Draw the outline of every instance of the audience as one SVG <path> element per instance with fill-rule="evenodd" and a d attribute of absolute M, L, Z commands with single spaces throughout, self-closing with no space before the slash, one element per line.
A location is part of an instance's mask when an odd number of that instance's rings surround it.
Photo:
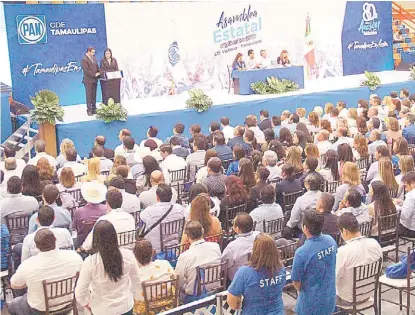
<path fill-rule="evenodd" d="M 324 192 L 317 201 L 316 206 L 316 211 L 324 215 L 324 220 L 322 229 L 322 233 L 332 236 L 335 240 L 339 232 L 337 225 L 338 216 L 332 213 L 332 209 L 335 201 L 334 197 L 331 193 Z"/>
<path fill-rule="evenodd" d="M 189 241 L 190 245 L 189 249 L 185 251 L 179 256 L 175 270 L 175 271 L 179 278 L 180 297 L 185 304 L 207 296 L 207 291 L 213 288 L 207 287 L 203 287 L 202 292 L 198 292 L 196 281 L 196 267 L 206 265 L 219 263 L 221 260 L 221 253 L 219 245 L 216 243 L 204 241 L 204 230 L 202 224 L 197 221 L 190 221 L 186 224 L 184 233 L 185 233 Z"/>
<path fill-rule="evenodd" d="M 362 236 L 359 230 L 359 224 L 357 218 L 351 213 L 343 213 L 338 220 L 338 227 L 341 233 L 341 237 L 345 241 L 345 245 L 341 246 L 337 251 L 336 270 L 336 292 L 337 298 L 336 305 L 350 307 L 353 303 L 353 278 L 354 280 L 353 268 L 359 266 L 370 264 L 382 259 L 383 255 L 381 247 L 375 239 Z M 359 294 L 356 302 L 361 303 L 372 297 L 370 292 L 369 294 Z M 366 286 L 363 292 L 369 292 L 373 288 Z"/>
<path fill-rule="evenodd" d="M 75 146 L 72 140 L 67 138 L 66 138 L 62 140 L 60 146 L 60 154 L 57 156 L 56 161 L 56 166 L 58 169 L 63 167 L 68 160 L 67 157 L 67 151 L 70 149 L 74 149 L 75 151 Z M 76 155 L 75 161 L 77 162 L 81 162 L 81 159 L 79 155 Z"/>
<path fill-rule="evenodd" d="M 29 196 L 38 197 L 42 195 L 42 191 L 40 182 L 40 178 L 38 169 L 33 165 L 26 165 L 24 169 L 23 170 L 21 178 L 22 182 L 22 194 L 26 196 Z"/>
<path fill-rule="evenodd" d="M 163 160 L 160 164 L 161 168 L 169 171 L 173 171 L 183 169 L 185 169 L 187 165 L 185 159 L 174 154 L 172 150 L 172 146 L 168 145 L 165 144 L 160 147 L 161 155 L 163 159 Z"/>
<path fill-rule="evenodd" d="M 37 140 L 34 146 L 36 154 L 34 157 L 29 160 L 27 164 L 36 166 L 39 159 L 43 157 L 47 159 L 52 167 L 56 168 L 57 165 L 56 160 L 53 156 L 49 155 L 45 152 L 46 150 L 46 145 L 45 141 L 41 140 Z"/>
<path fill-rule="evenodd" d="M 140 204 L 138 199 L 136 195 L 130 194 L 125 191 L 125 183 L 124 179 L 120 176 L 115 176 L 109 181 L 108 186 L 110 188 L 112 187 L 117 189 L 117 190 L 121 192 L 123 201 L 121 207 L 123 210 L 129 213 L 134 213 L 140 211 Z"/>
<path fill-rule="evenodd" d="M 256 207 L 259 204 L 260 200 L 260 194 L 262 189 L 268 185 L 268 182 L 267 182 L 270 172 L 267 168 L 260 166 L 257 170 L 255 176 L 257 180 L 256 185 L 249 190 L 249 198 L 252 203 L 252 206 Z"/>
<path fill-rule="evenodd" d="M 287 193 L 285 194 L 301 191 L 302 189 L 302 185 L 300 180 L 295 178 L 295 173 L 294 175 L 295 170 L 293 166 L 289 164 L 284 164 L 282 167 L 282 176 L 283 180 L 280 182 L 276 184 L 276 202 L 281 205 L 283 204 L 282 195 L 282 193 Z"/>
<path fill-rule="evenodd" d="M 233 152 L 231 148 L 225 144 L 225 140 L 224 136 L 222 132 L 219 131 L 214 134 L 213 141 L 213 145 L 214 145 L 212 149 L 217 152 L 217 156 L 221 161 L 227 160 L 231 160 L 233 155 Z"/>
<path fill-rule="evenodd" d="M 414 208 L 415 200 L 415 172 L 412 171 L 403 176 L 402 181 L 406 191 L 405 199 L 402 206 L 400 218 L 400 223 L 398 227 L 397 233 L 402 236 L 406 237 L 415 238 L 415 206 Z"/>
<path fill-rule="evenodd" d="M 158 138 L 157 139 L 158 132 L 158 128 L 151 125 L 147 131 L 147 139 L 141 141 L 140 146 L 141 148 L 145 147 L 145 142 L 148 140 L 152 140 L 156 143 L 157 147 L 160 147 L 163 143 L 163 141 Z"/>
<path fill-rule="evenodd" d="M 298 292 L 298 297 L 295 310 L 298 315 L 328 315 L 333 313 L 335 309 L 336 297 L 336 282 L 335 278 L 336 274 L 336 256 L 337 248 L 335 240 L 330 236 L 321 234 L 324 222 L 324 216 L 316 211 L 306 211 L 303 216 L 302 229 L 307 239 L 304 244 L 295 253 L 294 260 L 291 272 L 291 277 L 294 286 Z"/>
<path fill-rule="evenodd" d="M 185 127 L 183 124 L 179 123 L 176 123 L 173 129 L 173 136 L 171 137 L 168 137 L 164 142 L 164 144 L 170 144 L 170 139 L 173 137 L 175 137 L 179 138 L 180 142 L 180 146 L 184 147 L 185 148 L 189 148 L 189 142 L 188 138 L 184 135 L 183 134 Z"/>
<path fill-rule="evenodd" d="M 262 161 L 262 165 L 268 169 L 270 173 L 269 178 L 268 176 L 268 181 L 272 181 L 278 179 L 276 178 L 281 178 L 281 168 L 277 165 L 278 157 L 277 155 L 274 151 L 268 150 L 264 152 L 264 153 Z"/>
<path fill-rule="evenodd" d="M 93 155 L 92 156 L 92 157 L 96 157 L 100 159 L 100 171 L 102 172 L 106 172 L 111 171 L 111 170 L 113 166 L 113 161 L 112 161 L 105 156 L 105 152 L 103 147 L 99 145 L 95 145 L 92 150 Z"/>
<path fill-rule="evenodd" d="M 352 213 L 356 218 L 360 224 L 364 222 L 370 221 L 369 213 L 367 205 L 362 203 L 362 195 L 358 190 L 354 189 L 349 189 L 344 198 L 340 203 L 338 209 L 335 214 L 339 216 L 345 213 Z"/>
<path fill-rule="evenodd" d="M 157 200 L 157 196 L 156 192 L 159 184 L 166 184 L 164 175 L 163 174 L 160 170 L 156 170 L 151 173 L 150 180 L 151 187 L 148 191 L 143 191 L 139 196 L 139 202 L 143 209 L 154 205 L 158 202 Z M 176 203 L 177 199 L 177 192 L 174 187 L 171 187 L 172 193 L 172 197 L 171 201 L 173 204 Z"/>
<path fill-rule="evenodd" d="M 15 158 L 15 161 L 16 161 L 16 171 L 19 171 L 20 175 L 21 173 L 26 165 L 26 164 L 25 160 L 16 158 L 15 157 L 16 153 L 16 151 L 7 146 L 3 146 L 4 155 L 4 159 L 11 158 Z M 5 167 L 5 161 L 1 161 L 0 164 L 0 170 L 4 171 Z"/>
<path fill-rule="evenodd" d="M 108 159 L 113 160 L 115 156 L 114 150 L 109 148 L 105 147 L 106 140 L 105 136 L 100 135 L 96 137 L 94 141 L 94 147 L 97 146 L 98 146 L 102 147 L 104 151 L 104 155 L 103 156 Z M 93 157 L 93 152 L 90 152 L 89 154 L 89 158 Z"/>
<path fill-rule="evenodd" d="M 61 167 L 66 167 L 71 168 L 73 172 L 75 177 L 83 175 L 86 173 L 86 166 L 83 164 L 78 162 L 77 159 L 77 155 L 78 157 L 76 150 L 73 148 L 68 148 L 65 153 L 65 157 L 66 161 L 65 162 Z M 58 177 L 60 176 L 61 170 L 60 168 L 57 172 Z M 107 170 L 111 170 L 112 164 L 111 162 L 111 167 Z"/>
<path fill-rule="evenodd" d="M 120 140 L 121 144 L 115 148 L 114 153 L 115 157 L 119 155 L 123 155 L 125 153 L 124 138 L 127 137 L 131 137 L 131 133 L 130 130 L 126 129 L 122 129 L 119 133 L 118 138 Z M 132 146 L 131 150 L 136 151 L 140 150 L 139 149 L 139 147 L 134 142 L 132 145 Z"/>
<path fill-rule="evenodd" d="M 181 147 L 180 139 L 177 137 L 174 136 L 170 138 L 170 144 L 172 148 L 172 153 L 181 158 L 186 159 L 189 154 L 189 150 L 187 148 Z"/>

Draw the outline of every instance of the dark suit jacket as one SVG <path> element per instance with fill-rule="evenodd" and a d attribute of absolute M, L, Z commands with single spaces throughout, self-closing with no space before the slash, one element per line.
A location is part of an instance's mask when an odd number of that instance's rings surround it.
<path fill-rule="evenodd" d="M 119 70 L 117 60 L 114 58 L 112 58 L 110 64 L 108 61 L 105 57 L 102 60 L 101 58 L 100 67 L 100 71 L 103 72 L 110 72 L 117 71 Z"/>
<path fill-rule="evenodd" d="M 173 155 L 174 154 L 185 159 L 186 159 L 186 158 L 189 154 L 189 150 L 185 148 L 181 147 L 179 147 L 172 150 Z"/>
<path fill-rule="evenodd" d="M 290 180 L 285 179 L 279 183 L 276 184 L 276 202 L 281 205 L 282 205 L 282 192 L 286 193 L 290 193 L 300 191 L 301 191 L 302 188 L 300 179 Z"/>
<path fill-rule="evenodd" d="M 267 118 L 263 120 L 259 123 L 259 126 L 260 130 L 264 131 L 265 129 L 272 128 L 272 124 L 270 120 L 270 119 Z"/>
<path fill-rule="evenodd" d="M 104 152 L 104 157 L 108 159 L 113 159 L 115 155 L 114 150 L 104 147 L 103 146 Z M 89 158 L 92 158 L 93 156 L 92 150 L 89 154 Z"/>
<path fill-rule="evenodd" d="M 92 60 L 86 55 L 83 56 L 81 63 L 83 71 L 83 83 L 93 83 L 97 82 L 98 78 L 94 75 L 98 72 L 99 72 L 99 68 L 97 60 L 95 56 L 91 57 L 94 62 L 90 61 Z"/>

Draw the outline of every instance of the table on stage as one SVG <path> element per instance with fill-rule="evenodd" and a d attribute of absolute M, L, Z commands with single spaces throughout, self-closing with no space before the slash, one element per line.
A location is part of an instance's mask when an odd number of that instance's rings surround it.
<path fill-rule="evenodd" d="M 300 89 L 304 88 L 304 71 L 303 66 L 293 66 L 289 67 L 282 67 L 270 68 L 247 70 L 240 71 L 235 69 L 232 73 L 232 77 L 234 82 L 234 94 L 246 95 L 255 94 L 251 88 L 251 84 L 260 81 L 265 81 L 269 77 L 273 76 L 279 79 L 288 79 L 293 81 L 298 84 Z"/>

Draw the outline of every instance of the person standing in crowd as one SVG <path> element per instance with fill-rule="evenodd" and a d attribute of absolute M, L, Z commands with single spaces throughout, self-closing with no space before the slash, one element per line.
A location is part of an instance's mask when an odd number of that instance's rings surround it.
<path fill-rule="evenodd" d="M 96 97 L 98 78 L 100 77 L 100 73 L 99 66 L 97 60 L 95 56 L 95 51 L 94 47 L 89 46 L 85 55 L 82 59 L 81 64 L 83 71 L 83 79 L 82 81 L 85 87 L 86 93 L 86 97 L 87 113 L 89 117 L 96 113 Z"/>
<path fill-rule="evenodd" d="M 242 309 L 242 315 L 247 314 L 284 314 L 284 305 L 282 297 L 282 292 L 286 282 L 286 271 L 280 257 L 280 252 L 277 247 L 276 243 L 272 237 L 266 234 L 260 234 L 254 241 L 252 256 L 249 262 L 248 266 L 243 266 L 239 268 L 228 290 L 227 301 L 230 307 L 234 309 Z"/>
<path fill-rule="evenodd" d="M 337 246 L 335 241 L 331 236 L 321 234 L 324 223 L 324 216 L 313 210 L 309 210 L 304 213 L 302 226 L 303 232 L 307 239 L 304 244 L 295 253 L 291 274 L 291 278 L 294 286 L 298 292 L 298 297 L 295 310 L 298 315 L 330 315 L 335 311 L 336 293 L 336 283 L 335 279 L 336 273 L 336 260 Z"/>

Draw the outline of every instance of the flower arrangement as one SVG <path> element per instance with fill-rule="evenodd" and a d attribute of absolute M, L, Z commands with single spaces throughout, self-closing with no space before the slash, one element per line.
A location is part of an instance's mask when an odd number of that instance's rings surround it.
<path fill-rule="evenodd" d="M 186 102 L 186 108 L 193 108 L 198 112 L 202 112 L 206 111 L 212 106 L 213 102 L 211 98 L 207 95 L 205 94 L 203 90 L 199 89 L 190 89 L 189 92 L 190 97 Z"/>
<path fill-rule="evenodd" d="M 299 86 L 296 82 L 289 80 L 285 79 L 279 80 L 278 78 L 272 77 L 268 77 L 264 83 L 263 81 L 252 83 L 251 85 L 251 89 L 257 94 L 278 94 L 293 91 L 298 90 Z"/>
<path fill-rule="evenodd" d="M 366 77 L 366 81 L 365 79 L 361 84 L 361 86 L 366 86 L 372 91 L 377 89 L 381 84 L 380 78 L 375 74 L 371 72 L 367 71 L 364 72 L 364 73 Z"/>
<path fill-rule="evenodd" d="M 115 121 L 126 121 L 128 116 L 128 114 L 127 110 L 123 107 L 121 103 L 115 103 L 113 99 L 111 97 L 108 101 L 108 105 L 101 103 L 99 108 L 96 113 L 96 118 L 99 119 L 103 120 L 105 123 L 109 123 Z"/>

